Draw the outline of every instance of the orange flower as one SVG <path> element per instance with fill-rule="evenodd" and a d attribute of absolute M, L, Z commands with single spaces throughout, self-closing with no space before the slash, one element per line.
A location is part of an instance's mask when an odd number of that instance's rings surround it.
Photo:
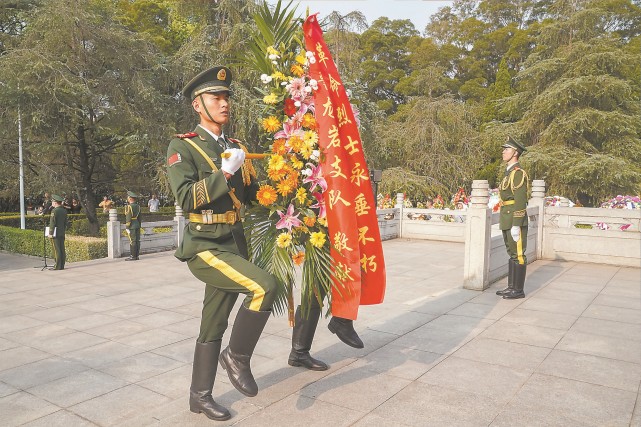
<path fill-rule="evenodd" d="M 299 65 L 297 64 L 293 64 L 290 68 L 291 73 L 299 77 L 303 76 L 304 72 L 303 68 Z"/>
<path fill-rule="evenodd" d="M 290 180 L 286 179 L 278 183 L 277 187 L 278 189 L 278 193 L 282 195 L 282 196 L 286 196 L 292 192 L 293 192 L 296 187 L 294 184 L 293 186 Z"/>
<path fill-rule="evenodd" d="M 286 149 L 285 145 L 286 141 L 285 139 L 276 139 L 272 145 L 272 152 L 276 154 L 284 155 L 286 153 Z"/>
<path fill-rule="evenodd" d="M 315 117 L 310 113 L 306 113 L 303 117 L 301 122 L 302 126 L 309 129 L 313 129 L 315 130 L 317 126 L 317 123 Z"/>
<path fill-rule="evenodd" d="M 315 225 L 316 219 L 315 217 L 309 217 L 305 216 L 303 220 L 306 226 L 311 227 L 312 227 Z"/>
<path fill-rule="evenodd" d="M 273 204 L 277 199 L 277 195 L 276 191 L 272 186 L 268 185 L 262 185 L 259 189 L 256 196 L 259 203 L 264 206 L 269 206 Z"/>
<path fill-rule="evenodd" d="M 303 263 L 305 256 L 304 252 L 300 251 L 298 253 L 293 255 L 292 258 L 293 262 L 297 265 L 301 265 Z"/>
<path fill-rule="evenodd" d="M 267 132 L 273 133 L 279 130 L 281 126 L 281 122 L 279 120 L 276 116 L 270 116 L 262 120 L 262 123 L 263 129 Z"/>
<path fill-rule="evenodd" d="M 283 169 L 278 170 L 274 169 L 268 169 L 268 176 L 270 180 L 275 181 L 279 181 L 283 179 L 287 174 L 287 170 L 283 168 Z"/>

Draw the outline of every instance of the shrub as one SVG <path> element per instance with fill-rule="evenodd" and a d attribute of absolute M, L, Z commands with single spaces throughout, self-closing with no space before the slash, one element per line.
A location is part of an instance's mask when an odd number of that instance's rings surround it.
<path fill-rule="evenodd" d="M 51 243 L 43 241 L 44 237 L 43 231 L 25 230 L 4 226 L 0 226 L 0 250 L 4 250 L 10 252 L 36 256 L 43 256 L 43 242 L 47 251 L 47 256 L 51 256 L 52 252 L 51 247 Z M 107 257 L 107 239 L 78 236 L 67 236 L 65 242 L 66 253 L 68 262 L 82 261 L 87 260 Z"/>

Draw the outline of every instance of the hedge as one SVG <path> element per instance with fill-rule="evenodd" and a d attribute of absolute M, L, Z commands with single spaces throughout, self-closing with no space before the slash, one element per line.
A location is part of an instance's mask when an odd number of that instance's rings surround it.
<path fill-rule="evenodd" d="M 0 249 L 9 252 L 43 257 L 43 231 L 25 230 L 4 226 L 0 226 Z M 108 252 L 106 239 L 100 238 L 77 236 L 66 236 L 65 244 L 67 259 L 68 262 L 82 261 L 107 257 Z M 50 242 L 45 242 L 48 257 L 52 257 L 52 250 Z"/>

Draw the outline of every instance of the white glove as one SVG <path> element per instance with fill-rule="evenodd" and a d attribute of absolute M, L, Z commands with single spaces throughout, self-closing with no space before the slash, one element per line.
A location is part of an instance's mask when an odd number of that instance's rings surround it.
<path fill-rule="evenodd" d="M 222 158 L 221 165 L 221 170 L 228 173 L 233 175 L 241 166 L 245 159 L 245 153 L 243 150 L 236 148 L 231 148 L 224 151 L 226 153 L 230 153 L 230 157 L 226 158 Z"/>
<path fill-rule="evenodd" d="M 511 235 L 514 241 L 517 242 L 520 240 L 521 236 L 521 231 L 519 226 L 512 226 L 510 230 Z"/>

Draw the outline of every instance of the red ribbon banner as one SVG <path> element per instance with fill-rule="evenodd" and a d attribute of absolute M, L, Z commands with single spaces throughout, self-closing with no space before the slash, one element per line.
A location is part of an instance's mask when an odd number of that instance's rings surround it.
<path fill-rule="evenodd" d="M 319 146 L 324 155 L 321 166 L 328 188 L 325 195 L 329 236 L 337 283 L 332 292 L 332 312 L 334 316 L 355 320 L 357 316 L 359 305 L 379 304 L 383 301 L 386 284 L 385 264 L 376 211 L 376 205 L 360 136 L 352 108 L 332 57 L 324 41 L 322 31 L 315 15 L 310 15 L 303 25 L 306 49 L 314 53 L 316 61 L 310 65 L 310 77 L 318 81 L 318 89 L 314 94 L 316 120 L 318 124 Z"/>

